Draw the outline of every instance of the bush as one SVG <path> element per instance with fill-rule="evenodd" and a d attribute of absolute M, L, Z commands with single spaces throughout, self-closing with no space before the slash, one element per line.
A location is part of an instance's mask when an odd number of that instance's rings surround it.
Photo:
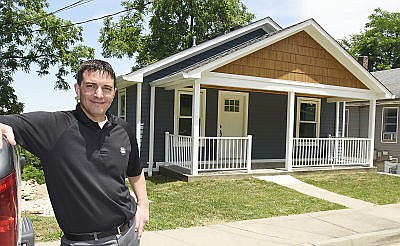
<path fill-rule="evenodd" d="M 38 158 L 34 155 L 28 151 L 19 146 L 18 149 L 20 156 L 25 157 L 26 161 L 26 165 L 22 171 L 22 180 L 24 180 L 35 179 L 37 183 L 42 184 L 46 183 L 45 182 L 44 174 L 42 165 L 41 164 L 39 158 Z"/>

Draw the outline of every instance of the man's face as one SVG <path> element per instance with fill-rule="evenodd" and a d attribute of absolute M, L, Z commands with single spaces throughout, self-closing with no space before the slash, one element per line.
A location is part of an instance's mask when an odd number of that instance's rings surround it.
<path fill-rule="evenodd" d="M 105 114 L 112 102 L 115 95 L 114 81 L 111 75 L 105 72 L 101 71 L 85 71 L 83 74 L 83 79 L 81 85 L 75 84 L 75 90 L 80 100 L 80 103 L 83 110 L 90 119 L 96 122 L 100 122 L 105 120 Z"/>

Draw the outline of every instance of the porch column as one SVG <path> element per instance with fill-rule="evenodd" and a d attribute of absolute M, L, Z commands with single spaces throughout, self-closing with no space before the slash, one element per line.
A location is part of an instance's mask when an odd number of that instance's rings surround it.
<path fill-rule="evenodd" d="M 138 146 L 139 154 L 140 156 L 141 152 L 141 140 L 140 142 L 141 134 L 141 109 L 142 85 L 141 83 L 137 83 L 137 91 L 136 110 L 136 137 Z"/>
<path fill-rule="evenodd" d="M 294 121 L 295 97 L 295 93 L 293 92 L 288 92 L 287 109 L 287 120 L 286 141 L 286 152 L 285 165 L 285 169 L 288 171 L 292 171 L 292 162 L 293 142 Z"/>
<path fill-rule="evenodd" d="M 149 157 L 148 176 L 151 177 L 152 175 L 153 164 L 154 148 L 154 124 L 155 104 L 155 87 L 153 86 L 151 86 L 150 103 L 150 113 L 149 140 Z"/>
<path fill-rule="evenodd" d="M 342 113 L 342 137 L 345 137 L 345 130 L 346 114 L 346 103 L 344 100 L 343 104 Z"/>
<path fill-rule="evenodd" d="M 369 112 L 369 122 L 368 137 L 370 140 L 369 159 L 370 163 L 370 167 L 373 167 L 374 146 L 375 130 L 375 123 L 376 105 L 376 99 L 372 99 L 371 101 L 370 99 Z"/>
<path fill-rule="evenodd" d="M 337 138 L 339 137 L 339 133 L 340 117 L 340 102 L 336 102 L 336 120 L 335 124 L 336 122 L 335 129 L 335 137 Z"/>
<path fill-rule="evenodd" d="M 198 160 L 199 146 L 200 124 L 200 82 L 199 80 L 195 80 L 193 84 L 192 110 L 192 171 L 191 175 L 198 175 Z"/>

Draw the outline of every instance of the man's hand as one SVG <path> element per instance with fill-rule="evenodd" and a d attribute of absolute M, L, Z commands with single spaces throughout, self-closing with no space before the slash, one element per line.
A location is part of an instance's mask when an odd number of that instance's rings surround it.
<path fill-rule="evenodd" d="M 146 226 L 149 221 L 149 203 L 147 202 L 145 203 L 139 204 L 138 202 L 137 206 L 137 210 L 135 216 L 135 231 L 139 232 L 138 233 L 138 239 L 139 241 L 141 237 L 145 226 Z"/>
<path fill-rule="evenodd" d="M 2 149 L 2 137 L 5 136 L 7 140 L 8 143 L 12 145 L 16 145 L 16 144 L 14 136 L 13 130 L 10 126 L 0 123 L 0 149 Z"/>
<path fill-rule="evenodd" d="M 133 177 L 128 177 L 130 183 L 132 187 L 136 197 L 137 205 L 137 210 L 135 216 L 135 229 L 138 233 L 138 241 L 141 238 L 143 231 L 144 228 L 149 221 L 149 201 L 147 196 L 146 185 L 144 174 L 143 170 L 140 175 Z"/>

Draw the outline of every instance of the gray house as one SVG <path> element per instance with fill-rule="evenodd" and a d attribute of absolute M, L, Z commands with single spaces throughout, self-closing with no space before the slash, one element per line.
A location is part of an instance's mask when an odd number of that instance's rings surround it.
<path fill-rule="evenodd" d="M 400 142 L 398 138 L 398 132 L 400 97 L 400 68 L 397 69 L 385 70 L 372 73 L 380 82 L 394 94 L 394 99 L 385 99 L 377 100 L 376 104 L 375 139 L 375 149 L 378 153 L 383 151 L 394 157 L 400 158 Z M 365 102 L 353 102 L 346 105 L 347 121 L 347 128 L 345 136 L 348 137 L 366 137 L 368 126 L 367 122 L 369 111 L 368 107 Z"/>
<path fill-rule="evenodd" d="M 269 17 L 202 43 L 136 71 L 118 77 L 117 84 L 118 95 L 115 101 L 114 111 L 136 129 L 136 135 L 140 142 L 141 159 L 147 166 L 148 176 L 160 165 L 172 165 L 182 172 L 197 175 L 202 172 L 233 170 L 252 172 L 252 165 L 261 163 L 265 169 L 280 162 L 287 171 L 302 167 L 343 166 L 372 166 L 375 107 L 376 100 L 390 98 L 391 94 L 382 84 L 347 53 L 324 29 L 311 19 L 283 29 Z M 344 101 L 363 100 L 369 102 L 368 133 L 365 137 L 341 138 L 343 127 Z"/>

